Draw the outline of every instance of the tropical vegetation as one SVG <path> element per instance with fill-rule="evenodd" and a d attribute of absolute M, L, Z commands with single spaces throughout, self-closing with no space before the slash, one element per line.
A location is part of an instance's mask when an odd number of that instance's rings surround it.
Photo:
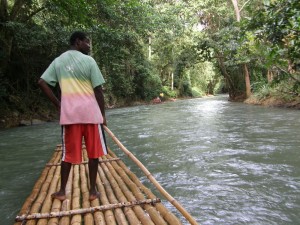
<path fill-rule="evenodd" d="M 127 105 L 140 101 L 148 101 L 160 95 L 164 98 L 197 97 L 224 92 L 229 93 L 230 100 L 241 100 L 250 99 L 263 100 L 269 98 L 275 98 L 290 102 L 299 102 L 300 82 L 300 34 L 300 2 L 296 0 L 230 0 L 224 1 L 204 0 L 49 0 L 0 0 L 0 117 L 3 124 L 10 116 L 19 119 L 24 115 L 30 118 L 38 116 L 48 119 L 54 116 L 49 103 L 42 94 L 37 86 L 37 81 L 52 60 L 68 48 L 68 39 L 73 30 L 82 30 L 88 32 L 92 40 L 92 55 L 96 60 L 105 78 L 105 99 L 108 107 Z"/>

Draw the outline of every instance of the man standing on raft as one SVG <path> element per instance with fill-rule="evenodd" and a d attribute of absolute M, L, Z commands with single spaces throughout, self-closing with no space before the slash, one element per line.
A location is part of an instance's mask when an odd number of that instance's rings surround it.
<path fill-rule="evenodd" d="M 89 200 L 91 201 L 99 197 L 99 193 L 96 190 L 96 180 L 98 165 L 98 158 L 107 154 L 103 131 L 103 124 L 106 125 L 103 91 L 101 85 L 105 82 L 101 73 L 94 59 L 88 55 L 90 48 L 90 41 L 85 33 L 77 31 L 72 34 L 70 38 L 70 49 L 55 59 L 43 74 L 38 82 L 41 89 L 60 112 L 60 123 L 62 126 L 62 151 L 61 174 L 61 187 L 59 191 L 52 194 L 52 197 L 64 201 L 66 197 L 65 189 L 72 164 L 80 164 L 82 161 L 82 136 L 84 138 L 89 160 L 88 164 L 90 181 Z M 49 85 L 54 87 L 58 82 L 61 90 L 61 102 L 55 95 Z"/>

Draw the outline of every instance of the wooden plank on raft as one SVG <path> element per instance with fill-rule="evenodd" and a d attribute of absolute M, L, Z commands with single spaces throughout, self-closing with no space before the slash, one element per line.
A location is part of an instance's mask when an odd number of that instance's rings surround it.
<path fill-rule="evenodd" d="M 118 157 L 108 148 L 108 154 L 99 159 L 98 171 L 96 183 L 97 188 L 100 193 L 100 198 L 92 201 L 88 201 L 89 195 L 89 173 L 87 161 L 88 159 L 84 144 L 83 147 L 83 163 L 79 165 L 72 165 L 66 189 L 66 195 L 67 199 L 63 201 L 51 198 L 52 193 L 59 190 L 60 186 L 60 173 L 61 145 L 58 145 L 52 157 L 36 183 L 30 195 L 26 200 L 16 219 L 15 225 L 41 225 L 45 224 L 66 225 L 94 225 L 141 224 L 152 225 L 157 224 L 162 225 L 166 224 L 177 225 L 181 224 L 180 220 L 164 206 L 156 196 L 147 188 L 138 179 Z"/>

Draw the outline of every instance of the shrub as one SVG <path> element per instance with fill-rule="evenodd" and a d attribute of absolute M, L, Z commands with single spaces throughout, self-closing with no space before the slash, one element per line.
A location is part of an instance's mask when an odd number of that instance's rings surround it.
<path fill-rule="evenodd" d="M 166 98 L 177 98 L 177 96 L 178 96 L 176 91 L 175 90 L 171 90 L 171 88 L 167 86 L 163 86 L 162 88 L 162 92 Z"/>
<path fill-rule="evenodd" d="M 202 97 L 202 96 L 206 94 L 202 92 L 204 91 L 201 91 L 201 89 L 197 87 L 192 87 L 192 97 Z"/>

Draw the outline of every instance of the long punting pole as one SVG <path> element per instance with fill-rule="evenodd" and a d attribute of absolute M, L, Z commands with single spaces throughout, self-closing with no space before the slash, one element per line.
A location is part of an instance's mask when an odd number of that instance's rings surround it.
<path fill-rule="evenodd" d="M 178 209 L 183 216 L 193 225 L 198 225 L 198 224 L 194 218 L 172 197 L 158 182 L 143 164 L 124 146 L 108 128 L 107 126 L 104 126 L 105 131 L 108 133 L 113 140 L 125 154 L 137 164 L 139 168 L 143 171 L 146 176 L 154 185 L 167 200 Z"/>

